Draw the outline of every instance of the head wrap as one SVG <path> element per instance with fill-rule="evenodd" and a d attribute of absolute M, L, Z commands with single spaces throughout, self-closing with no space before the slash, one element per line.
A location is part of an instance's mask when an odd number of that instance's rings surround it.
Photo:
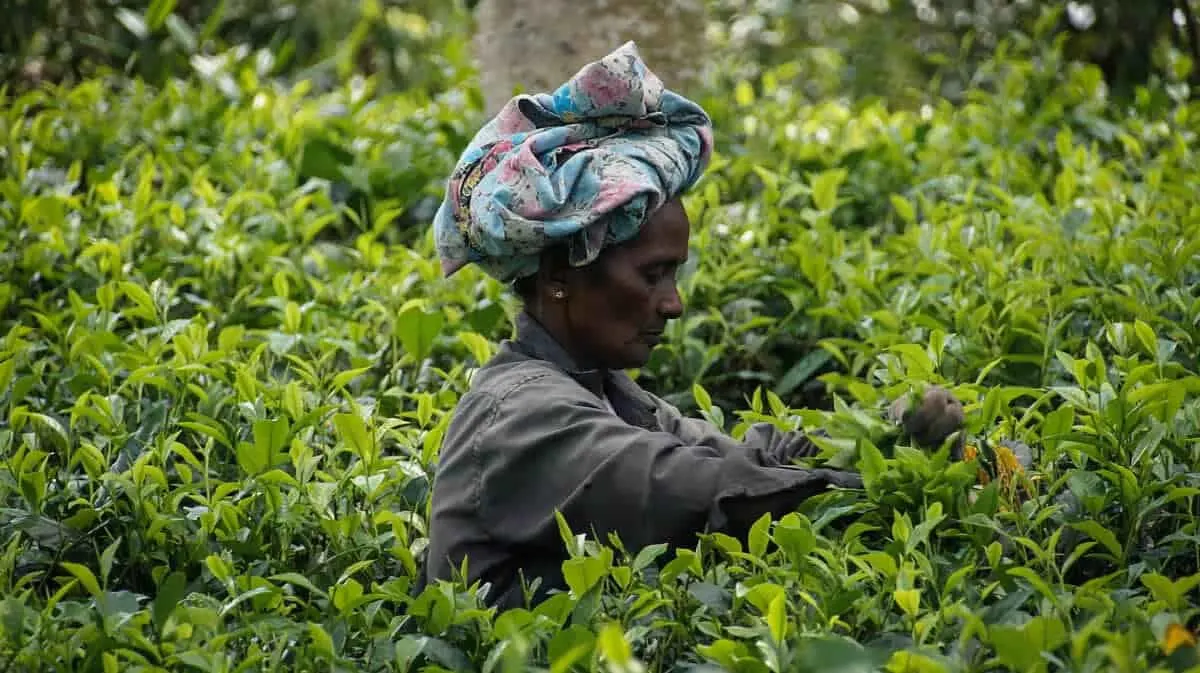
<path fill-rule="evenodd" d="M 671 91 L 643 63 L 633 42 L 628 42 L 610 54 L 586 66 L 552 94 L 517 95 L 477 133 L 459 159 L 434 220 L 435 241 L 447 277 L 471 262 L 504 283 L 536 272 L 542 251 L 555 243 L 566 243 L 569 262 L 577 267 L 592 262 L 605 247 L 632 239 L 655 209 L 693 186 L 707 166 L 713 149 L 711 119 L 698 104 Z"/>

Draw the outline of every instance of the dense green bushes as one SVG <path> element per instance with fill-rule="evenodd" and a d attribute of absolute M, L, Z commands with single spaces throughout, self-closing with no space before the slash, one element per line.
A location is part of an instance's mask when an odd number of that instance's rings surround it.
<path fill-rule="evenodd" d="M 1 660 L 23 670 L 615 670 L 1168 671 L 1195 667 L 1200 412 L 1195 354 L 1200 332 L 1200 203 L 1196 199 L 1200 107 L 1153 87 L 1126 106 L 1109 102 L 1097 70 L 1068 63 L 1046 50 L 1000 54 L 981 71 L 968 103 L 907 111 L 804 102 L 765 82 L 705 97 L 719 125 L 721 156 L 688 203 L 696 222 L 694 263 L 682 281 L 690 311 L 640 378 L 651 388 L 730 427 L 761 418 L 829 430 L 827 460 L 854 464 L 866 474 L 867 493 L 830 495 L 779 521 L 763 521 L 747 541 L 715 537 L 697 549 L 621 552 L 569 536 L 571 592 L 527 611 L 490 615 L 470 587 L 411 588 L 423 547 L 426 497 L 448 411 L 511 322 L 512 298 L 473 269 L 442 280 L 426 227 L 444 175 L 477 123 L 475 94 L 373 96 L 360 81 L 323 94 L 276 86 L 250 69 L 155 88 L 103 79 L 12 100 L 0 120 L 0 398 Z M 874 445 L 883 402 L 919 382 L 948 383 L 968 405 L 973 462 L 949 465 L 945 456 Z"/>
<path fill-rule="evenodd" d="M 721 64 L 715 75 L 721 83 L 757 78 L 763 69 L 783 62 L 803 65 L 803 75 L 789 80 L 796 90 L 812 98 L 882 96 L 892 102 L 921 100 L 930 92 L 957 100 L 971 87 L 971 75 L 1003 39 L 1039 28 L 1045 36 L 1062 40 L 1067 55 L 1097 65 L 1106 82 L 1123 97 L 1145 83 L 1200 86 L 1200 4 L 1195 0 L 1105 0 L 1034 2 L 1027 0 L 705 0 L 711 21 L 705 61 Z M 452 84 L 454 71 L 468 61 L 467 42 L 461 38 L 473 31 L 479 0 L 284 0 L 9 0 L 8 21 L 0 26 L 0 80 L 21 89 L 43 82 L 77 82 L 112 69 L 160 84 L 173 76 L 201 76 L 226 59 L 265 59 L 272 75 L 294 81 L 306 78 L 324 86 L 353 74 L 374 75 L 381 89 L 398 90 L 413 87 L 441 89 Z"/>
<path fill-rule="evenodd" d="M 114 70 L 159 85 L 174 77 L 203 77 L 231 60 L 250 61 L 276 77 L 325 83 L 354 74 L 375 75 L 382 86 L 399 89 L 414 87 L 441 89 L 449 84 L 448 76 L 468 58 L 460 33 L 467 28 L 468 12 L 462 0 L 374 0 L 282 2 L 262 0 L 10 0 L 5 24 L 0 27 L 0 81 L 21 91 L 44 82 L 73 84 Z"/>

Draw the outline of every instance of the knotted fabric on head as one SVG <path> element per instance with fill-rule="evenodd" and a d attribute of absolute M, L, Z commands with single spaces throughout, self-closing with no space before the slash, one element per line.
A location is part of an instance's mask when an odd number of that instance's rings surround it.
<path fill-rule="evenodd" d="M 535 273 L 543 250 L 557 243 L 567 244 L 569 262 L 576 267 L 592 262 L 605 247 L 632 239 L 655 209 L 693 186 L 711 159 L 713 140 L 710 116 L 696 103 L 668 89 L 644 64 L 634 43 L 629 41 L 609 55 L 586 66 L 552 94 L 517 95 L 475 135 L 448 181 L 445 197 L 434 219 L 435 240 L 446 277 L 473 262 L 502 283 Z"/>

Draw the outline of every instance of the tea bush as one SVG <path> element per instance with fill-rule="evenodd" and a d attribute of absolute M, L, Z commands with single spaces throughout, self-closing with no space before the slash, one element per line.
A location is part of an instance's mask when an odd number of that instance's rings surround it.
<path fill-rule="evenodd" d="M 1109 101 L 1097 69 L 1066 62 L 1050 44 L 1011 45 L 977 73 L 968 100 L 911 110 L 800 99 L 774 83 L 794 74 L 786 63 L 757 82 L 703 96 L 717 123 L 721 151 L 688 203 L 695 220 L 693 260 L 680 281 L 689 309 L 639 377 L 644 384 L 736 433 L 755 420 L 826 430 L 824 461 L 862 469 L 866 491 L 827 494 L 779 520 L 762 519 L 746 540 L 710 535 L 695 549 L 640 548 L 563 532 L 570 592 L 504 615 L 485 609 L 479 585 L 413 586 L 424 552 L 427 497 L 449 411 L 512 323 L 513 296 L 474 269 L 443 280 L 426 226 L 456 155 L 479 123 L 477 92 L 376 94 L 363 79 L 323 93 L 262 78 L 251 58 L 206 80 L 170 81 L 160 89 L 112 77 L 9 99 L 0 119 L 0 520 L 0 660 L 13 670 L 98 671 L 579 671 L 1196 671 L 1200 417 L 1196 352 L 1200 335 L 1200 202 L 1197 197 L 1199 109 L 1179 88 L 1145 87 L 1129 105 Z M 947 384 L 968 406 L 967 462 L 893 441 L 881 413 L 888 400 L 927 383 Z"/>

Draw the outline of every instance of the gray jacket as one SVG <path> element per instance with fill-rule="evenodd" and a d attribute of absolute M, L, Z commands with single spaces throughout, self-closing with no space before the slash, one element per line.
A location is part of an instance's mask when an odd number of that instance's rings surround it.
<path fill-rule="evenodd" d="M 579 370 L 565 351 L 531 316 L 519 315 L 516 339 L 503 342 L 497 355 L 480 369 L 454 412 L 443 443 L 433 489 L 425 581 L 456 578 L 465 557 L 468 581 L 491 583 L 488 602 L 503 609 L 524 606 L 523 583 L 542 578 L 533 600 L 545 598 L 549 590 L 564 588 L 560 566 L 567 557 L 554 514 L 560 511 L 573 531 L 605 543 L 613 532 L 631 554 L 649 544 L 694 545 L 698 533 L 718 531 L 744 539 L 749 527 L 766 512 L 781 516 L 831 484 L 860 489 L 862 481 L 856 473 L 825 469 L 802 469 L 790 466 L 793 458 L 814 454 L 817 448 L 800 432 L 782 432 L 767 423 L 755 425 L 740 442 L 706 421 L 683 416 L 677 409 L 641 388 L 624 372 Z"/>

